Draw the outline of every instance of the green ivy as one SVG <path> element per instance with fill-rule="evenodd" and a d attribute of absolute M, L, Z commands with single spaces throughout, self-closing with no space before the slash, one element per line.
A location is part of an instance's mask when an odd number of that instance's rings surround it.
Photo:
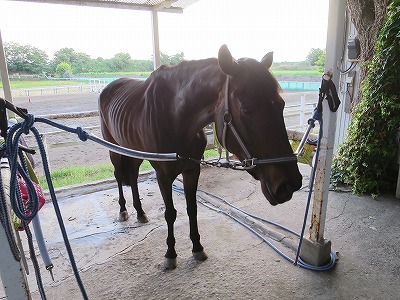
<path fill-rule="evenodd" d="M 381 193 L 392 190 L 395 186 L 396 171 L 393 167 L 396 163 L 398 147 L 396 139 L 397 133 L 400 127 L 400 0 L 392 0 L 388 8 L 388 12 L 384 25 L 379 34 L 373 59 L 364 66 L 368 68 L 368 73 L 361 87 L 363 97 L 361 101 L 356 107 L 345 139 L 341 144 L 333 160 L 331 182 L 335 187 L 340 183 L 351 185 L 353 193 L 358 194 L 370 193 L 374 198 Z"/>

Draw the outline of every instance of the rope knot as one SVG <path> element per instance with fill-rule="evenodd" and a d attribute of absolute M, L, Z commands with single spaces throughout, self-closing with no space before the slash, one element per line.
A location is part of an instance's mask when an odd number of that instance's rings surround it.
<path fill-rule="evenodd" d="M 86 131 L 81 127 L 77 127 L 77 134 L 80 139 L 80 140 L 85 141 L 88 139 L 88 135 Z"/>
<path fill-rule="evenodd" d="M 25 135 L 29 134 L 30 130 L 33 126 L 35 121 L 35 119 L 34 115 L 30 114 L 27 114 L 25 119 L 22 124 L 21 127 L 22 130 Z"/>

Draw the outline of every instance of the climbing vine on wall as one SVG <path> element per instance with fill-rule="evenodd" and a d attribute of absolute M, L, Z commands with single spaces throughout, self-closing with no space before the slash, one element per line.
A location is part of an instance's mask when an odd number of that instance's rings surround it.
<path fill-rule="evenodd" d="M 351 185 L 353 193 L 358 194 L 369 193 L 374 196 L 392 189 L 395 185 L 397 158 L 398 147 L 396 138 L 400 125 L 400 0 L 392 0 L 388 8 L 388 13 L 377 40 L 374 56 L 370 62 L 364 65 L 368 70 L 367 75 L 362 84 L 362 100 L 355 108 L 346 138 L 339 147 L 338 151 L 333 161 L 331 178 L 334 186 L 340 183 Z"/>

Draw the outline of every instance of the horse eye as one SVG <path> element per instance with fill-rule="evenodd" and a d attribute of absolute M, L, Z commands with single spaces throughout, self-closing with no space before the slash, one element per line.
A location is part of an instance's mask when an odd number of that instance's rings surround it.
<path fill-rule="evenodd" d="M 251 107 L 243 107 L 242 109 L 245 114 L 249 114 L 253 113 L 253 108 Z"/>

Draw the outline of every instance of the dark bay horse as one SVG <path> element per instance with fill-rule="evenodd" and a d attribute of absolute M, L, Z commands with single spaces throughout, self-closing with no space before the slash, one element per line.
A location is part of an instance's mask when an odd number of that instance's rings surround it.
<path fill-rule="evenodd" d="M 261 182 L 262 192 L 271 204 L 275 205 L 290 200 L 294 191 L 298 190 L 301 186 L 302 177 L 288 140 L 283 117 L 284 101 L 280 96 L 278 83 L 268 70 L 272 63 L 272 52 L 267 54 L 260 62 L 247 58 L 234 60 L 225 44 L 219 50 L 218 59 L 214 58 L 194 61 L 186 61 L 172 67 L 162 66 L 152 73 L 146 81 L 121 78 L 109 84 L 102 92 L 99 99 L 99 109 L 103 136 L 107 141 L 127 148 L 154 153 L 176 153 L 181 157 L 200 160 L 206 147 L 206 138 L 202 128 L 215 121 L 217 137 L 228 151 L 236 155 L 240 160 L 253 162 L 256 158 L 266 162 L 252 165 L 247 170 L 253 177 Z M 156 172 L 159 187 L 165 204 L 165 218 L 168 226 L 167 249 L 165 256 L 165 268 L 176 268 L 175 241 L 173 227 L 176 215 L 172 197 L 172 184 L 178 175 L 182 174 L 190 226 L 190 235 L 193 245 L 193 254 L 196 259 L 201 261 L 207 258 L 200 241 L 200 236 L 198 231 L 196 193 L 200 171 L 199 163 L 188 160 L 179 160 L 175 162 L 150 161 Z M 142 160 L 133 158 L 110 152 L 110 157 L 115 169 L 115 175 L 119 189 L 120 221 L 126 221 L 128 217 L 122 185 L 131 185 L 134 204 L 139 222 L 149 222 L 141 206 L 137 184 L 138 172 Z"/>

